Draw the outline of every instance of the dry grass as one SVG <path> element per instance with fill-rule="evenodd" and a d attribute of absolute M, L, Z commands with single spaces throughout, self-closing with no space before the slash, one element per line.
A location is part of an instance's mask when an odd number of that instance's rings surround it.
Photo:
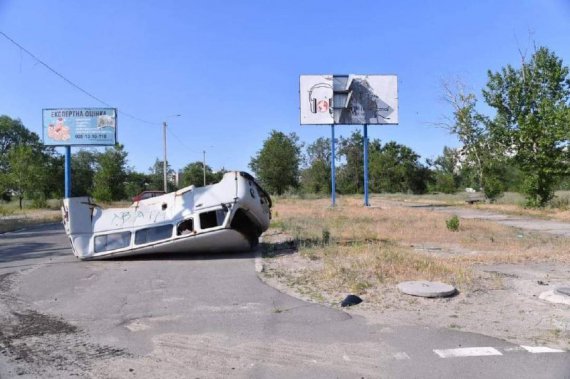
<path fill-rule="evenodd" d="M 0 215 L 0 233 L 3 233 L 41 224 L 57 222 L 61 222 L 61 210 L 38 209 L 40 210 L 33 210 L 15 211 L 8 214 Z"/>
<path fill-rule="evenodd" d="M 529 261 L 557 261 L 570 262 L 568 238 L 526 232 L 487 221 L 461 219 L 458 233 L 448 230 L 445 221 L 451 216 L 426 209 L 406 208 L 389 203 L 381 203 L 379 208 L 363 208 L 359 197 L 341 197 L 334 209 L 329 208 L 329 199 L 313 200 L 279 199 L 274 206 L 273 230 L 282 230 L 293 239 L 300 256 L 320 264 L 309 264 L 294 275 L 295 284 L 303 284 L 307 287 L 316 286 L 324 291 L 345 290 L 360 293 L 382 284 L 405 280 L 441 280 L 465 287 L 473 286 L 474 276 L 472 265 L 483 263 L 511 263 Z"/>

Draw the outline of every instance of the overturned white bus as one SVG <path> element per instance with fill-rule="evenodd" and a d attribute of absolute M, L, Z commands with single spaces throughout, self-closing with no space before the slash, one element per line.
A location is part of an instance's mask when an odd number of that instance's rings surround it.
<path fill-rule="evenodd" d="M 252 176 L 244 172 L 234 171 L 225 174 L 219 183 L 201 187 L 189 186 L 174 192 L 136 202 L 127 208 L 114 208 L 104 209 L 93 203 L 89 197 L 79 197 L 64 199 L 62 210 L 65 230 L 70 239 L 74 255 L 81 259 L 94 259 L 151 253 L 192 252 L 197 253 L 243 251 L 257 244 L 259 236 L 269 227 L 272 206 L 270 197 L 255 180 Z"/>

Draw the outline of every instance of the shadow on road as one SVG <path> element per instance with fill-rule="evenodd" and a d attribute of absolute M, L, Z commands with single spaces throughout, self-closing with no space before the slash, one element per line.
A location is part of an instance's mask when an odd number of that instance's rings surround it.
<path fill-rule="evenodd" d="M 98 262 L 113 261 L 115 262 L 120 261 L 165 261 L 188 260 L 212 260 L 235 259 L 250 259 L 254 258 L 256 254 L 255 249 L 250 251 L 230 253 L 160 253 L 144 254 L 122 257 L 111 257 L 104 259 L 97 260 Z"/>
<path fill-rule="evenodd" d="M 67 255 L 71 253 L 70 249 L 62 245 L 61 240 L 63 229 L 62 224 L 50 224 L 31 228 L 24 231 L 7 233 L 0 236 L 0 263 L 11 263 L 43 258 L 50 257 L 58 257 Z"/>

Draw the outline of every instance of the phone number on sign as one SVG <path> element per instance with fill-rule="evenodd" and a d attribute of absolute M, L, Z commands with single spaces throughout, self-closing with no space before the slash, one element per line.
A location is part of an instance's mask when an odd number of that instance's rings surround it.
<path fill-rule="evenodd" d="M 104 134 L 77 134 L 76 136 L 75 134 L 75 139 L 108 139 L 108 135 Z"/>

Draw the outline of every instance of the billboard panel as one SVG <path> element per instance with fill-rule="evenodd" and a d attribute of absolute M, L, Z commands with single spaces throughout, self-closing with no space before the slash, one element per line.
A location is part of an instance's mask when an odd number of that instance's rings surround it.
<path fill-rule="evenodd" d="M 301 124 L 356 124 L 360 125 L 367 124 L 398 124 L 398 99 L 397 76 L 393 75 L 324 75 L 320 76 L 301 76 Z"/>
<path fill-rule="evenodd" d="M 333 79 L 332 75 L 302 75 L 300 78 L 300 106 L 301 124 L 325 124 L 330 125 L 334 123 L 333 116 Z"/>
<path fill-rule="evenodd" d="M 45 145 L 58 146 L 97 145 L 114 145 L 116 141 L 117 111 L 115 108 L 60 108 L 56 109 L 42 109 L 43 129 L 43 140 Z"/>

